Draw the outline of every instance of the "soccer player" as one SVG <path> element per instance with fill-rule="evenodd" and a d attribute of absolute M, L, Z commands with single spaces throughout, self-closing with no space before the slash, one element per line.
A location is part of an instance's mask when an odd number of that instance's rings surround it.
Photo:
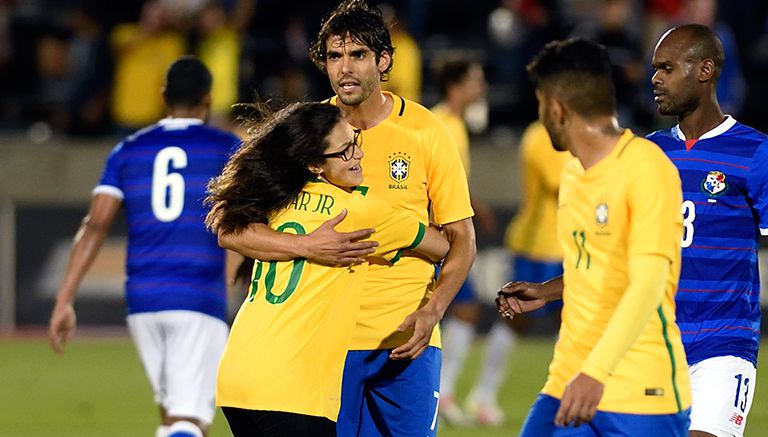
<path fill-rule="evenodd" d="M 557 149 L 567 149 L 576 157 L 565 166 L 559 190 L 557 236 L 563 250 L 563 276 L 541 284 L 518 282 L 505 285 L 497 300 L 501 313 L 507 317 L 541 307 L 544 303 L 562 297 L 563 304 L 561 329 L 545 386 L 530 411 L 521 431 L 522 437 L 543 436 L 645 435 L 686 436 L 689 422 L 690 390 L 684 350 L 675 321 L 674 298 L 680 266 L 680 238 L 682 230 L 680 179 L 674 166 L 656 145 L 618 126 L 609 58 L 603 47 L 582 38 L 549 43 L 528 66 L 539 104 L 539 116 Z"/>
<path fill-rule="evenodd" d="M 203 222 L 205 211 L 202 202 L 209 179 L 219 174 L 230 152 L 240 141 L 235 135 L 204 125 L 209 113 L 212 78 L 208 70 L 198 59 L 186 56 L 176 60 L 167 71 L 163 94 L 168 117 L 124 139 L 110 154 L 98 186 L 94 189 L 90 209 L 75 237 L 66 273 L 58 294 L 49 325 L 49 340 L 56 353 L 62 353 L 75 328 L 76 318 L 73 304 L 79 284 L 98 253 L 118 210 L 124 205 L 128 226 L 127 280 L 126 285 L 127 322 L 161 411 L 161 423 L 155 435 L 179 437 L 204 436 L 214 416 L 215 379 L 217 359 L 225 345 L 227 334 L 225 291 L 225 253 L 217 244 L 217 238 L 207 231 Z"/>
<path fill-rule="evenodd" d="M 254 269 L 250 291 L 236 319 L 219 367 L 217 398 L 236 436 L 275 436 L 298 437 L 336 436 L 335 423 L 339 408 L 343 364 L 359 308 L 359 288 L 368 270 L 368 264 L 346 267 L 325 266 L 300 259 L 278 262 L 258 261 Z M 209 200 L 214 205 L 207 221 L 216 229 L 237 232 L 253 221 L 267 222 L 271 228 L 298 235 L 310 232 L 345 209 L 348 215 L 339 228 L 376 227 L 379 245 L 371 260 L 380 264 L 398 262 L 405 248 L 411 248 L 439 260 L 448 252 L 448 241 L 435 228 L 427 228 L 411 214 L 394 209 L 362 185 L 362 135 L 344 120 L 338 107 L 323 103 L 303 103 L 290 106 L 273 115 L 229 162 L 222 175 L 211 184 Z"/>
<path fill-rule="evenodd" d="M 725 61 L 723 47 L 717 35 L 705 25 L 691 24 L 670 30 L 658 41 L 652 63 L 655 72 L 652 79 L 655 101 L 661 114 L 677 116 L 678 124 L 672 128 L 653 133 L 647 137 L 658 144 L 679 169 L 683 185 L 683 212 L 682 265 L 679 290 L 676 297 L 677 317 L 690 367 L 692 393 L 691 436 L 742 436 L 754 394 L 760 325 L 759 280 L 757 257 L 759 235 L 768 235 L 768 148 L 766 135 L 740 123 L 722 112 L 716 94 L 717 83 Z"/>
<path fill-rule="evenodd" d="M 439 280 L 433 286 L 434 264 L 417 257 L 403 257 L 394 267 L 371 265 L 364 285 L 358 289 L 361 306 L 344 369 L 341 408 L 336 426 L 340 435 L 435 435 L 437 406 L 439 396 L 440 340 L 437 325 L 466 276 L 475 257 L 475 239 L 467 182 L 455 144 L 443 123 L 421 105 L 380 89 L 391 67 L 394 52 L 388 30 L 379 12 L 360 0 L 349 0 L 340 4 L 324 22 L 311 51 L 312 60 L 327 75 L 336 94 L 330 101 L 342 110 L 347 121 L 355 128 L 362 129 L 365 139 L 363 167 L 366 185 L 397 208 L 411 212 L 422 221 L 430 219 L 441 226 L 452 246 L 443 263 Z M 349 233 L 334 234 L 331 226 L 321 227 L 323 239 L 316 235 L 307 238 L 275 232 L 263 225 L 253 224 L 240 233 L 220 234 L 220 243 L 247 256 L 265 261 L 305 258 L 325 264 L 357 259 L 356 254 L 371 250 L 349 244 Z"/>
<path fill-rule="evenodd" d="M 475 335 L 475 328 L 479 320 L 481 308 L 476 296 L 475 285 L 469 276 L 453 300 L 449 308 L 450 317 L 442 323 L 443 358 L 440 385 L 441 396 L 439 408 L 441 418 L 451 425 L 460 426 L 468 425 L 471 420 L 462 410 L 455 397 L 455 384 Z M 487 86 L 482 65 L 466 56 L 455 56 L 440 61 L 435 71 L 441 96 L 441 100 L 431 111 L 447 125 L 457 145 L 467 176 L 470 170 L 470 140 L 464 117 L 467 108 L 485 95 Z M 497 225 L 493 213 L 487 205 L 471 196 L 472 205 L 482 229 L 492 233 Z M 485 408 L 476 418 L 478 422 L 487 425 L 499 424 L 501 415 L 487 414 Z"/>
<path fill-rule="evenodd" d="M 512 264 L 515 280 L 521 281 L 540 282 L 562 275 L 562 251 L 557 241 L 556 226 L 557 199 L 560 175 L 564 166 L 572 157 L 567 151 L 554 150 L 546 128 L 536 120 L 525 130 L 520 143 L 520 164 L 523 192 L 521 203 L 517 213 L 507 228 L 505 239 L 506 246 L 513 255 Z M 498 391 L 502 384 L 508 362 L 509 353 L 516 341 L 515 329 L 524 329 L 522 325 L 499 319 L 492 326 L 487 337 L 486 352 L 477 380 L 467 399 L 466 408 L 478 423 L 492 425 L 504 422 L 504 413 L 498 405 L 497 398 Z M 544 316 L 560 309 L 560 302 L 555 302 L 531 317 Z"/>

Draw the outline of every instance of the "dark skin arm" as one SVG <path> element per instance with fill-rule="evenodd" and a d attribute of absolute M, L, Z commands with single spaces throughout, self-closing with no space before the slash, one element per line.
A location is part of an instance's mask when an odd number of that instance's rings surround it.
<path fill-rule="evenodd" d="M 365 262 L 365 257 L 374 252 L 374 248 L 379 245 L 374 241 L 362 241 L 373 235 L 374 229 L 363 229 L 352 232 L 338 232 L 333 228 L 347 216 L 345 209 L 342 213 L 324 223 L 314 231 L 306 235 L 297 235 L 278 232 L 261 223 L 253 223 L 239 233 L 218 233 L 218 242 L 221 247 L 237 252 L 247 257 L 267 261 L 285 261 L 303 257 L 314 263 L 336 266 L 343 266 Z"/>
<path fill-rule="evenodd" d="M 547 303 L 562 298 L 563 286 L 562 276 L 541 283 L 532 283 L 521 281 L 510 282 L 499 290 L 496 302 L 499 313 L 504 317 L 511 320 L 516 315 L 534 311 L 542 307 Z M 577 427 L 592 420 L 604 391 L 604 384 L 583 373 L 578 373 L 567 385 L 562 397 L 560 405 L 555 417 L 555 424 L 559 426 L 573 425 Z"/>
<path fill-rule="evenodd" d="M 414 332 L 411 338 L 404 344 L 394 349 L 389 356 L 393 359 L 416 359 L 428 346 L 434 326 L 439 322 L 464 281 L 471 267 L 476 255 L 475 233 L 471 218 L 462 220 L 444 225 L 443 231 L 450 244 L 450 249 L 443 264 L 436 287 L 431 298 L 425 306 L 408 315 L 397 329 L 400 333 L 412 327 Z"/>
<path fill-rule="evenodd" d="M 76 315 L 73 307 L 73 303 L 78 289 L 83 278 L 98 254 L 108 233 L 112 223 L 122 203 L 120 199 L 104 194 L 98 194 L 93 197 L 89 211 L 82 223 L 76 235 L 71 249 L 66 273 L 57 295 L 55 306 L 52 312 L 49 324 L 48 335 L 49 342 L 54 351 L 60 354 L 64 352 L 64 346 L 72 337 L 76 324 Z"/>
<path fill-rule="evenodd" d="M 497 309 L 502 316 L 511 320 L 516 315 L 531 312 L 543 307 L 547 303 L 562 298 L 563 286 L 562 275 L 542 283 L 533 283 L 522 281 L 515 281 L 505 284 L 499 291 L 496 299 Z"/>

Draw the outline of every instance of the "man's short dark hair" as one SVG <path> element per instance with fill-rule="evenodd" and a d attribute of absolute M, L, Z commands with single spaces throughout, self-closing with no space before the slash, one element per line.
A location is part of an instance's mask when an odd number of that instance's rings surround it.
<path fill-rule="evenodd" d="M 212 77 L 207 67 L 198 59 L 193 56 L 185 55 L 173 62 L 167 71 L 166 76 L 164 95 L 165 102 L 170 106 L 189 107 L 193 107 L 201 104 L 206 94 L 210 93 L 212 84 Z"/>
<path fill-rule="evenodd" d="M 467 75 L 472 67 L 479 64 L 465 56 L 448 58 L 439 63 L 436 69 L 436 76 L 441 97 L 446 97 L 449 88 L 453 85 L 461 82 Z"/>
<path fill-rule="evenodd" d="M 354 42 L 367 47 L 373 51 L 378 62 L 382 54 L 387 53 L 393 55 L 395 50 L 392 44 L 389 29 L 384 21 L 380 10 L 369 6 L 365 0 L 345 0 L 324 20 L 316 40 L 312 43 L 309 53 L 309 57 L 316 67 L 326 73 L 326 59 L 327 49 L 326 45 L 328 38 L 335 36 L 348 37 Z M 388 80 L 388 75 L 391 70 L 394 61 L 391 61 L 389 66 L 382 74 L 381 80 L 384 82 Z"/>
<path fill-rule="evenodd" d="M 611 65 L 607 52 L 604 47 L 592 41 L 582 38 L 553 41 L 547 44 L 535 57 L 526 68 L 536 88 L 561 99 L 573 110 L 583 116 L 612 115 L 616 110 L 615 91 L 611 73 Z"/>

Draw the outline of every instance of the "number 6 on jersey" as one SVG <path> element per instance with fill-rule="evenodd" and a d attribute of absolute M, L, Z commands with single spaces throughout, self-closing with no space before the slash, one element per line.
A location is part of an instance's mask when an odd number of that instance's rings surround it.
<path fill-rule="evenodd" d="M 168 171 L 172 168 L 176 170 L 185 168 L 188 164 L 187 155 L 183 149 L 174 146 L 162 149 L 155 157 L 153 169 L 151 199 L 152 212 L 159 221 L 168 222 L 175 220 L 181 215 L 184 206 L 185 184 L 183 176 L 179 173 Z"/>

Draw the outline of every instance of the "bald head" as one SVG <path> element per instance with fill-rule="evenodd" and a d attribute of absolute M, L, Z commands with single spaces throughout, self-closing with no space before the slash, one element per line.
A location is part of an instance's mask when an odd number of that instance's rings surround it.
<path fill-rule="evenodd" d="M 699 24 L 690 24 L 672 29 L 663 35 L 655 48 L 652 63 L 655 72 L 651 79 L 654 90 L 654 99 L 661 114 L 685 117 L 701 108 L 719 108 L 716 94 L 717 82 L 724 64 L 723 44 L 715 33 L 707 27 Z"/>
<path fill-rule="evenodd" d="M 697 24 L 688 24 L 672 29 L 662 36 L 657 45 L 657 50 L 663 46 L 668 47 L 679 56 L 687 61 L 697 63 L 708 59 L 711 60 L 715 68 L 715 78 L 719 77 L 725 61 L 724 50 L 722 42 L 715 32 L 705 25 Z"/>

